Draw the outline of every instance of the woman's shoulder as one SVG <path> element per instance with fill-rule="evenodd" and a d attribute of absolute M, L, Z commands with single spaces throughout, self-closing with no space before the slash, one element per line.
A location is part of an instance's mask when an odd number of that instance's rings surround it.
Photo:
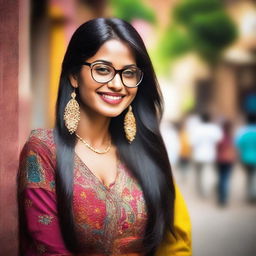
<path fill-rule="evenodd" d="M 30 142 L 34 140 L 38 140 L 45 144 L 49 146 L 53 146 L 55 145 L 54 140 L 54 134 L 53 129 L 39 128 L 35 129 L 33 129 L 30 134 L 27 142 Z"/>
<path fill-rule="evenodd" d="M 55 174 L 56 159 L 55 152 L 55 147 L 53 135 L 53 129 L 35 129 L 32 130 L 28 139 L 24 146 L 22 151 L 20 155 L 19 176 L 19 180 L 21 185 L 21 191 L 26 187 L 35 188 L 43 188 L 54 192 L 54 186 L 53 186 Z"/>
<path fill-rule="evenodd" d="M 55 155 L 55 149 L 56 147 L 54 139 L 54 131 L 53 129 L 37 128 L 38 129 L 33 129 L 30 133 L 30 134 L 24 146 L 24 148 L 35 151 L 39 151 L 43 150 L 45 153 L 48 152 L 52 155 Z"/>
<path fill-rule="evenodd" d="M 27 162 L 31 160 L 36 160 L 37 163 L 41 166 L 47 165 L 48 166 L 55 166 L 56 158 L 56 148 L 54 140 L 53 129 L 48 129 L 38 128 L 40 129 L 36 129 L 32 130 L 21 152 L 20 157 L 20 162 Z"/>

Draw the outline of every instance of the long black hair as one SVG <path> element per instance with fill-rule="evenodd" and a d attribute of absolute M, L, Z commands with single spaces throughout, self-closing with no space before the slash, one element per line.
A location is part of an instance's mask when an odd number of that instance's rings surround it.
<path fill-rule="evenodd" d="M 174 219 L 174 201 L 175 193 L 171 169 L 167 154 L 159 129 L 159 124 L 163 110 L 161 93 L 159 87 L 148 53 L 142 40 L 137 31 L 128 23 L 120 19 L 114 18 L 98 18 L 89 21 L 83 24 L 76 30 L 71 39 L 66 52 L 62 65 L 56 109 L 56 123 L 54 134 L 57 147 L 57 161 L 56 188 L 60 222 L 62 232 L 65 243 L 67 247 L 70 251 L 75 253 L 80 251 L 76 236 L 72 205 L 73 192 L 74 149 L 76 141 L 75 135 L 70 135 L 64 124 L 63 116 L 65 107 L 73 90 L 69 79 L 70 75 L 75 75 L 79 74 L 81 67 L 81 63 L 96 54 L 96 53 L 103 43 L 111 39 L 117 39 L 127 44 L 133 52 L 136 59 L 137 66 L 143 70 L 144 76 L 132 105 L 137 124 L 137 132 L 135 140 L 130 144 L 126 140 L 123 129 L 123 121 L 126 110 L 118 116 L 111 119 L 110 126 L 110 132 L 113 142 L 116 146 L 121 159 L 136 178 L 142 187 L 147 208 L 148 218 L 144 240 L 144 247 L 147 255 L 153 255 L 157 247 L 161 242 L 166 231 L 174 233 L 173 223 Z"/>

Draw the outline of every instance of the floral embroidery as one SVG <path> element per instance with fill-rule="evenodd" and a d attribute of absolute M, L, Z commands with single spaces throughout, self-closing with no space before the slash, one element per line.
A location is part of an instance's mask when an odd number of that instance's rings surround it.
<path fill-rule="evenodd" d="M 83 192 L 80 193 L 82 194 L 80 194 L 82 198 L 86 199 L 84 198 L 86 198 L 86 194 L 83 190 Z"/>
<path fill-rule="evenodd" d="M 37 251 L 39 254 L 43 254 L 47 251 L 45 246 L 42 244 L 38 244 L 36 245 Z"/>
<path fill-rule="evenodd" d="M 52 223 L 52 219 L 55 218 L 53 216 L 45 215 L 41 215 L 39 216 L 38 217 L 38 222 L 45 225 L 50 225 L 48 224 Z"/>
<path fill-rule="evenodd" d="M 55 187 L 55 181 L 51 181 L 50 184 L 50 186 L 53 190 Z"/>
<path fill-rule="evenodd" d="M 38 163 L 36 155 L 32 154 L 28 156 L 27 161 L 27 178 L 29 182 L 33 182 L 37 183 L 41 182 L 42 178 L 41 177 L 41 172 L 39 163 Z"/>
<path fill-rule="evenodd" d="M 45 189 L 49 191 L 55 192 L 55 176 L 56 156 L 54 156 L 55 150 L 55 146 L 53 138 L 53 130 L 47 130 L 40 129 L 32 131 L 29 139 L 22 150 L 20 164 L 20 177 L 19 192 L 21 192 L 26 188 L 41 188 Z"/>
<path fill-rule="evenodd" d="M 146 207 L 142 191 L 139 185 L 122 163 L 118 166 L 119 172 L 115 183 L 108 189 L 97 179 L 79 157 L 75 155 L 74 188 L 74 215 L 77 226 L 77 230 L 81 246 L 89 244 L 92 251 L 86 250 L 90 253 L 118 255 L 136 251 L 140 251 L 143 246 L 142 241 L 146 224 L 147 215 L 146 212 Z"/>
<path fill-rule="evenodd" d="M 27 200 L 26 198 L 24 203 L 26 208 L 28 208 L 32 206 L 33 204 L 32 200 L 28 199 Z"/>

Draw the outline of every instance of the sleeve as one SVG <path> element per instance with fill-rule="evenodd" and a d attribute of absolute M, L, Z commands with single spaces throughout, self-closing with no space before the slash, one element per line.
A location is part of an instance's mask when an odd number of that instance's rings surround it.
<path fill-rule="evenodd" d="M 192 254 L 191 228 L 191 224 L 189 214 L 185 202 L 181 193 L 177 185 L 175 185 L 176 196 L 175 200 L 174 225 L 176 236 L 175 238 L 169 231 L 165 238 L 160 246 L 157 251 L 156 256 L 191 256 Z"/>
<path fill-rule="evenodd" d="M 37 138 L 31 138 L 25 145 L 21 153 L 18 178 L 18 185 L 19 189 L 18 194 L 20 221 L 20 243 L 21 255 L 32 256 L 41 255 L 48 256 L 61 255 L 70 256 L 72 255 L 66 248 L 62 237 L 58 220 L 54 178 L 54 166 L 52 154 L 49 148 Z"/>

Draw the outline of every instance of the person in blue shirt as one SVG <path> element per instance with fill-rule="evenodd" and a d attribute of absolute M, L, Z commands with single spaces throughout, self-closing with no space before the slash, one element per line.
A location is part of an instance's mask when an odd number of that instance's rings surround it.
<path fill-rule="evenodd" d="M 253 114 L 247 114 L 246 118 L 247 122 L 247 124 L 238 130 L 237 134 L 235 138 L 235 142 L 238 152 L 240 159 L 240 160 L 246 171 L 247 177 L 247 191 L 248 201 L 256 203 L 256 113 Z"/>

